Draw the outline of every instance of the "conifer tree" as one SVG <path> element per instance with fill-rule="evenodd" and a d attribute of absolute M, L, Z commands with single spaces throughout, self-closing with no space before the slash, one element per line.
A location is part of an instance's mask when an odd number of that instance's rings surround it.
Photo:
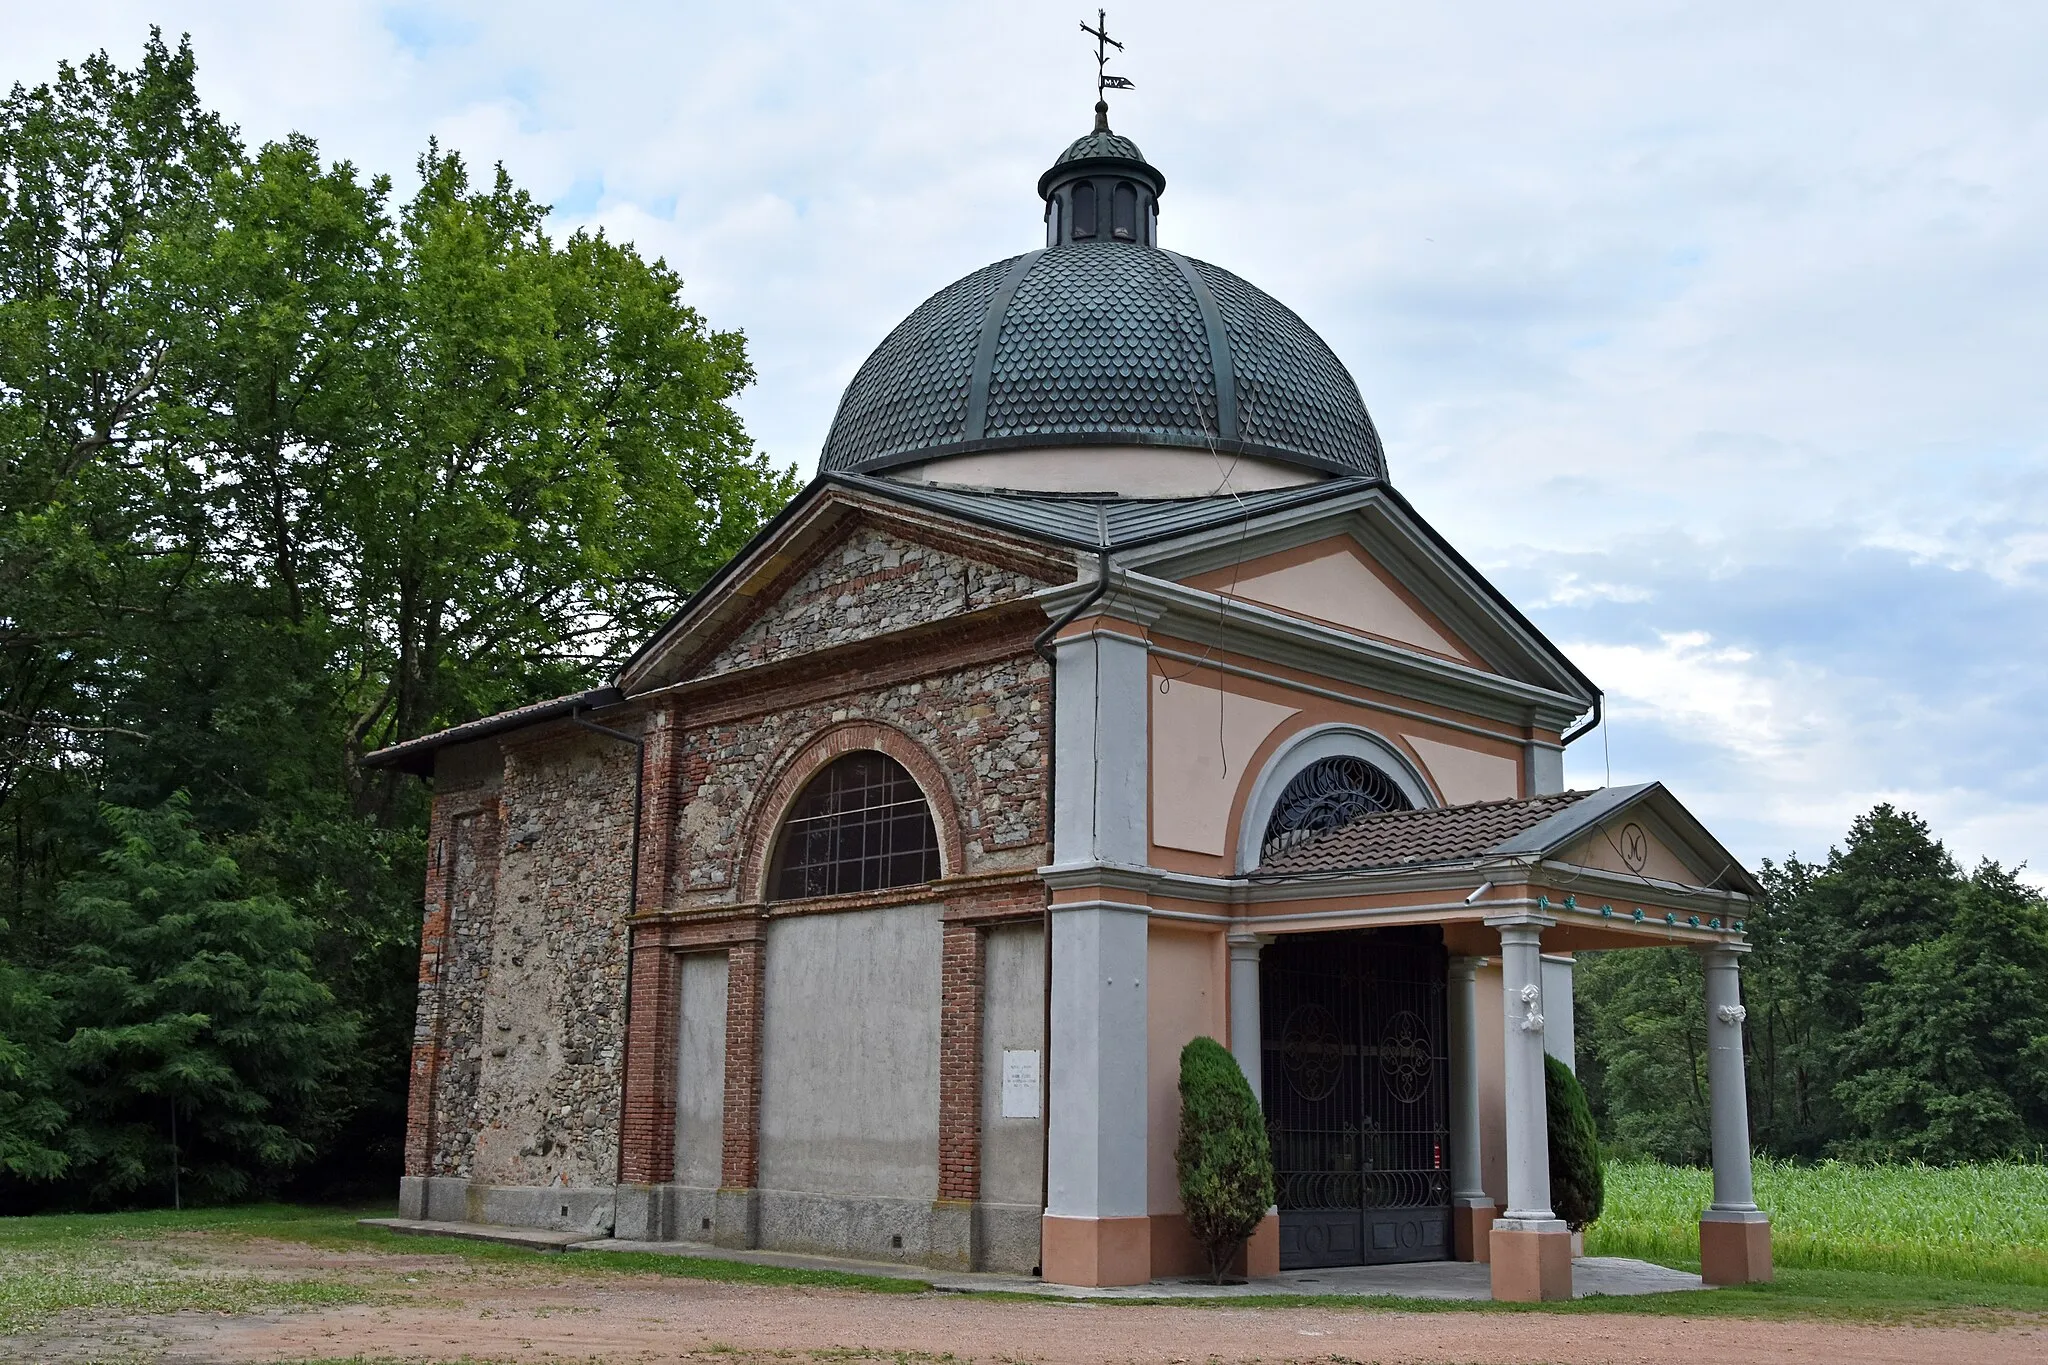
<path fill-rule="evenodd" d="M 1191 1233 L 1207 1252 L 1212 1281 L 1218 1284 L 1275 1201 L 1270 1143 L 1261 1108 L 1234 1057 L 1214 1038 L 1196 1037 L 1182 1049 L 1180 1075 L 1181 1115 L 1176 1160 L 1182 1203 Z"/>

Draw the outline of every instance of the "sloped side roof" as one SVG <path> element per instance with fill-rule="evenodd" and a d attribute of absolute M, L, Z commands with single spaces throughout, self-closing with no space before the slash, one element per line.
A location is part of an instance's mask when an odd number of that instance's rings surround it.
<path fill-rule="evenodd" d="M 1476 859 L 1495 853 L 1504 843 L 1594 795 L 1589 792 L 1566 792 L 1540 797 L 1368 815 L 1279 851 L 1252 874 L 1263 878 L 1397 867 L 1415 864 Z"/>

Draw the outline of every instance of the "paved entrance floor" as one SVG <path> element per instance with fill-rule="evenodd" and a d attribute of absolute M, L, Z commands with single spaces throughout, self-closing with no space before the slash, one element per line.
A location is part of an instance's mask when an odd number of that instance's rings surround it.
<path fill-rule="evenodd" d="M 609 1251 L 663 1254 L 792 1268 L 825 1270 L 928 1282 L 941 1291 L 1023 1293 L 1074 1299 L 1197 1299 L 1284 1295 L 1323 1296 L 1389 1296 L 1444 1300 L 1488 1300 L 1491 1274 L 1487 1265 L 1452 1261 L 1369 1267 L 1344 1267 L 1294 1271 L 1240 1285 L 1215 1286 L 1202 1279 L 1162 1280 L 1139 1286 L 1097 1288 L 1048 1284 L 1029 1276 L 941 1271 L 920 1265 L 723 1248 L 703 1243 L 590 1239 L 581 1234 L 479 1224 L 381 1218 L 361 1221 L 403 1233 L 464 1237 L 552 1251 Z M 1706 1289 L 1700 1276 L 1625 1257 L 1580 1257 L 1573 1261 L 1574 1296 L 1635 1295 Z"/>

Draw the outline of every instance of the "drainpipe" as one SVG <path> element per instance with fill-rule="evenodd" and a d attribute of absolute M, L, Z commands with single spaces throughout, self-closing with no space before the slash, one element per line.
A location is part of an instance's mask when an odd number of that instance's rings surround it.
<path fill-rule="evenodd" d="M 630 1024 L 634 969 L 635 935 L 631 917 L 636 913 L 640 869 L 645 765 L 645 738 L 583 719 L 581 709 L 572 710 L 568 718 L 573 726 L 634 746 L 635 760 L 629 891 L 627 906 L 625 980 L 622 1005 L 621 1090 L 620 1128 L 615 1169 L 615 1185 L 623 1182 L 625 1091 L 630 1072 L 631 1029 Z"/>
<path fill-rule="evenodd" d="M 1057 662 L 1050 642 L 1078 617 L 1101 600 L 1108 589 L 1112 549 L 1104 542 L 1098 545 L 1098 580 L 1091 590 L 1034 638 L 1032 649 L 1048 664 L 1048 734 L 1055 737 L 1047 752 L 1047 794 L 1046 811 L 1048 846 L 1052 843 L 1056 790 Z M 1041 1207 L 1049 1209 L 1051 1027 L 1053 966 L 1052 895 L 1048 887 L 1043 916 L 1042 944 L 1044 979 L 1041 1038 L 1043 1062 L 1041 1068 Z"/>

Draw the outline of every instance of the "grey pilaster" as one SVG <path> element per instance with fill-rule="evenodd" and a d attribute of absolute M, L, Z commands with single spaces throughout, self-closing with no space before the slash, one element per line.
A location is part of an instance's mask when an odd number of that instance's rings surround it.
<path fill-rule="evenodd" d="M 1486 959 L 1472 956 L 1452 956 L 1448 968 L 1448 1013 L 1451 1093 L 1451 1148 L 1454 1204 L 1470 1207 L 1490 1206 L 1492 1201 L 1483 1188 L 1479 1123 L 1480 1099 L 1479 1088 L 1477 972 Z"/>
<path fill-rule="evenodd" d="M 1148 915 L 1144 907 L 1094 903 L 1053 908 L 1053 982 L 1047 1214 L 1096 1219 L 1147 1214 L 1147 1149 L 1146 964 Z"/>
<path fill-rule="evenodd" d="M 1263 1098 L 1260 975 L 1260 954 L 1269 937 L 1251 934 L 1231 934 L 1228 939 L 1230 1048 L 1255 1097 Z"/>
<path fill-rule="evenodd" d="M 1147 862 L 1148 740 L 1147 648 L 1141 640 L 1102 631 L 1058 642 L 1055 725 L 1056 779 L 1053 858 L 1056 863 L 1105 862 L 1140 864 Z"/>

